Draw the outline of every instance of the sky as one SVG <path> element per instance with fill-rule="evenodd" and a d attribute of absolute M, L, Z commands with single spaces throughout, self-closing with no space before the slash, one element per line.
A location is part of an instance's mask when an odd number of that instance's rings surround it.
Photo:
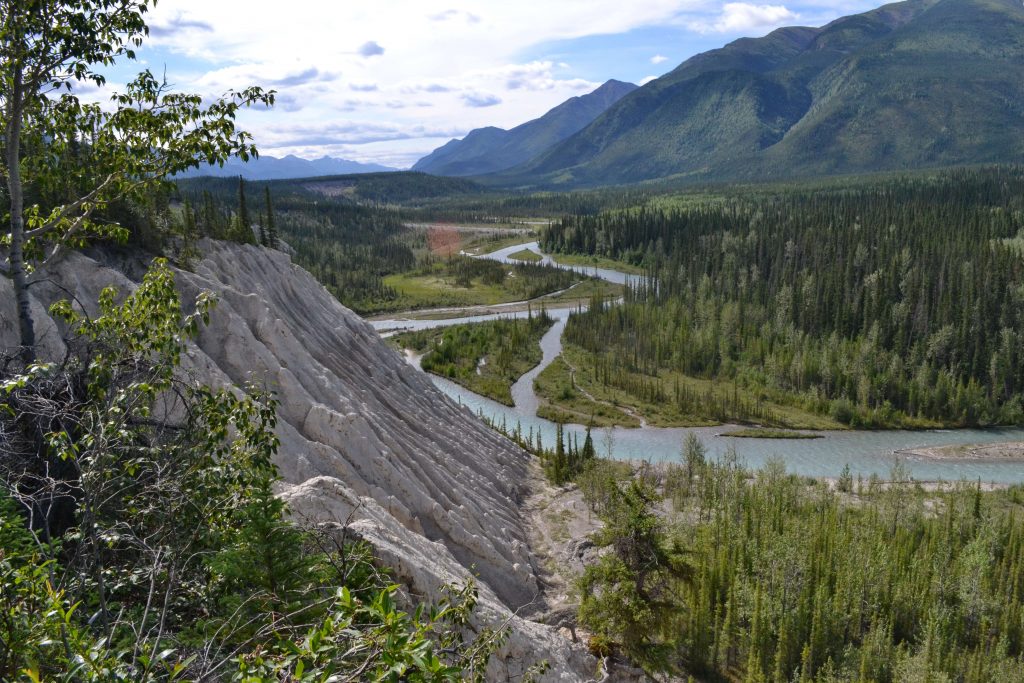
<path fill-rule="evenodd" d="M 110 71 L 106 87 L 82 96 L 103 99 L 143 68 L 165 76 L 174 89 L 210 98 L 254 84 L 277 91 L 275 108 L 245 111 L 238 124 L 252 133 L 262 155 L 314 158 L 329 156 L 406 168 L 440 145 L 475 128 L 490 125 L 509 128 L 539 116 L 570 97 L 585 94 L 610 78 L 642 84 L 669 71 L 691 56 L 745 36 L 761 36 L 782 25 L 817 25 L 880 5 L 878 0 L 804 0 L 783 4 L 689 0 L 288 0 L 160 0 L 148 16 L 150 34 L 134 62 L 122 62 Z"/>

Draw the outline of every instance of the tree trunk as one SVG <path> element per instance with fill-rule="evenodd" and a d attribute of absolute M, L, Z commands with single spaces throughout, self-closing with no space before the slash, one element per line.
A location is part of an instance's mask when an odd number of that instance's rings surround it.
<path fill-rule="evenodd" d="M 24 259 L 24 205 L 23 190 L 20 173 L 20 138 L 22 126 L 23 93 L 22 86 L 23 75 L 18 68 L 14 75 L 10 104 L 10 115 L 6 132 L 6 161 L 8 172 L 8 187 L 10 199 L 10 210 L 11 244 L 9 256 L 11 273 L 13 282 L 18 313 L 20 335 L 21 357 L 27 365 L 35 361 L 35 336 L 28 292 L 27 274 Z"/>

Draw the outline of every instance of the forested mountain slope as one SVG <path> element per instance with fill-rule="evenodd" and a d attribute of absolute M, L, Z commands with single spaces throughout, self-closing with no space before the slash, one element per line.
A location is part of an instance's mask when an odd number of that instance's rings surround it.
<path fill-rule="evenodd" d="M 835 21 L 821 28 L 782 28 L 761 39 L 743 39 L 690 59 L 676 69 L 623 98 L 583 130 L 533 160 L 501 174 L 496 180 L 511 185 L 581 186 L 632 182 L 673 176 L 696 179 L 774 178 L 1019 161 L 1024 151 L 1024 5 L 1014 0 L 910 0 Z"/>
<path fill-rule="evenodd" d="M 538 118 L 506 131 L 495 126 L 473 130 L 461 140 L 452 140 L 417 162 L 412 169 L 438 175 L 460 176 L 479 175 L 507 169 L 531 159 L 580 130 L 616 102 L 638 87 L 633 84 L 610 79 L 591 93 L 569 99 Z"/>

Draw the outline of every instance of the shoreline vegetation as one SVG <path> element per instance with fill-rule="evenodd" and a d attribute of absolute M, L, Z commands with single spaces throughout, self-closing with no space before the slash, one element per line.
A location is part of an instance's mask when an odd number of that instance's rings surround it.
<path fill-rule="evenodd" d="M 469 390 L 508 406 L 514 405 L 510 388 L 521 376 L 540 363 L 542 356 L 539 341 L 555 322 L 542 308 L 525 319 L 501 319 L 480 323 L 466 324 L 398 334 L 389 339 L 395 346 L 421 354 L 420 365 L 424 371 L 448 379 Z"/>
<path fill-rule="evenodd" d="M 382 283 L 394 293 L 390 300 L 376 304 L 371 312 L 379 313 L 427 308 L 502 304 L 534 299 L 567 289 L 583 281 L 585 276 L 549 266 L 533 264 L 506 264 L 463 256 L 456 256 L 449 258 L 429 258 L 414 269 L 401 273 L 385 276 Z"/>
<path fill-rule="evenodd" d="M 544 259 L 541 255 L 529 249 L 523 249 L 508 255 L 508 258 L 514 260 L 519 261 L 536 263 Z"/>
<path fill-rule="evenodd" d="M 559 253 L 554 255 L 559 263 L 567 266 L 613 270 L 631 275 L 644 275 L 644 267 L 619 259 L 576 253 Z"/>
<path fill-rule="evenodd" d="M 734 384 L 690 377 L 668 370 L 646 373 L 628 369 L 614 369 L 615 360 L 607 354 L 593 354 L 572 343 L 563 342 L 562 355 L 535 380 L 535 389 L 542 403 L 543 416 L 557 422 L 587 424 L 578 420 L 578 416 L 595 415 L 594 426 L 640 426 L 641 422 L 656 427 L 701 427 L 755 422 L 775 429 L 798 430 L 845 430 L 847 426 L 830 418 L 805 411 L 796 406 L 764 400 Z"/>
<path fill-rule="evenodd" d="M 561 424 L 578 424 L 598 427 L 619 426 L 633 428 L 642 426 L 640 419 L 623 411 L 622 407 L 609 403 L 596 400 L 579 389 L 573 380 L 571 369 L 561 355 L 542 371 L 534 381 L 534 390 L 539 400 L 537 416 Z"/>
<path fill-rule="evenodd" d="M 746 438 L 767 439 L 778 439 L 782 440 L 791 439 L 819 439 L 824 438 L 823 434 L 805 431 L 786 430 L 755 427 L 717 434 L 718 437 Z"/>

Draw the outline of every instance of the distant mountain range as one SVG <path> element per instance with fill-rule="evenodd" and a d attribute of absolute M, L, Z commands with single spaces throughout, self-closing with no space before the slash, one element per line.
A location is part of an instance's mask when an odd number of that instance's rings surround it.
<path fill-rule="evenodd" d="M 531 159 L 479 179 L 491 184 L 525 187 L 576 187 L 626 183 L 663 178 L 705 180 L 766 179 L 927 168 L 971 164 L 1024 162 L 1024 6 L 1020 0 L 909 0 L 834 21 L 822 28 L 781 28 L 760 39 L 742 39 L 692 58 L 667 74 L 620 98 L 579 131 L 537 153 L 544 143 L 531 136 L 521 143 Z M 448 145 L 421 162 L 423 170 L 483 174 L 490 166 L 436 163 Z M 480 132 L 479 138 L 507 139 L 496 134 Z"/>
<path fill-rule="evenodd" d="M 192 169 L 178 176 L 180 178 L 187 178 L 204 176 L 227 177 L 236 177 L 240 175 L 248 180 L 265 180 L 303 178 L 360 173 L 373 173 L 397 170 L 376 164 L 365 164 L 353 161 L 325 156 L 319 159 L 309 160 L 290 155 L 283 158 L 262 155 L 257 159 L 243 162 L 235 158 L 229 160 L 223 167 L 214 165 L 204 165 L 196 169 Z"/>
<path fill-rule="evenodd" d="M 582 129 L 624 96 L 637 89 L 636 85 L 615 80 L 609 80 L 591 93 L 569 99 L 540 117 L 509 130 L 493 127 L 475 129 L 460 140 L 452 140 L 417 162 L 411 169 L 436 175 L 457 176 L 481 175 L 503 170 L 526 162 Z"/>

